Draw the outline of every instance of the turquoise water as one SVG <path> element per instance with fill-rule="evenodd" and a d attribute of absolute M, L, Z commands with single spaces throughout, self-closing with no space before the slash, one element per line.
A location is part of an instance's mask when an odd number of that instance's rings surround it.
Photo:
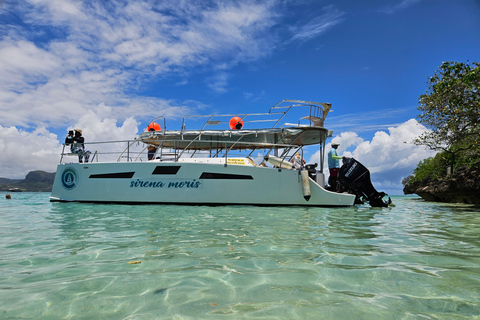
<path fill-rule="evenodd" d="M 245 206 L 216 207 L 196 206 L 159 206 L 103 205 L 49 202 L 50 193 L 12 193 L 12 200 L 6 200 L 3 192 L 0 202 L 0 319 L 480 319 L 480 208 L 458 205 L 428 203 L 414 197 L 391 197 L 396 206 L 389 208 L 371 208 L 367 206 L 348 208 L 257 207 Z"/>

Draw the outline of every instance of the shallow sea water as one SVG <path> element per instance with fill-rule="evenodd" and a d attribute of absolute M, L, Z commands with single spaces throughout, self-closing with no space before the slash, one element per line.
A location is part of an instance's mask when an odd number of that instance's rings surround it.
<path fill-rule="evenodd" d="M 425 202 L 415 197 L 391 197 L 396 207 L 371 209 L 368 205 L 348 208 L 258 207 L 246 206 L 210 207 L 206 206 L 108 205 L 49 202 L 50 193 L 12 193 L 12 201 L 0 194 L 0 319 L 439 319 L 480 319 L 480 209 L 469 206 Z"/>

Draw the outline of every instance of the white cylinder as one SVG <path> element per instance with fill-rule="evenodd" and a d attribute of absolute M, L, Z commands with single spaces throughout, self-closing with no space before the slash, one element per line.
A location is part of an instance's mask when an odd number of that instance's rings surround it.
<path fill-rule="evenodd" d="M 293 164 L 278 157 L 270 155 L 269 155 L 265 157 L 265 160 L 269 163 L 277 167 L 279 167 L 285 169 L 291 169 L 293 168 Z"/>
<path fill-rule="evenodd" d="M 306 201 L 310 201 L 309 200 L 311 196 L 310 183 L 309 179 L 308 172 L 307 170 L 303 170 L 301 171 L 302 185 L 302 189 L 304 197 Z"/>

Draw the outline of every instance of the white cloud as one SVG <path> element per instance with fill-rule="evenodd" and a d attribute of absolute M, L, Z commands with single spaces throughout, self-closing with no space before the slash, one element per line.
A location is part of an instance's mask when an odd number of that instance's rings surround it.
<path fill-rule="evenodd" d="M 390 127 L 395 127 L 400 125 L 402 123 L 398 123 L 398 118 L 402 118 L 416 110 L 416 106 L 400 108 L 382 108 L 380 112 L 378 110 L 366 112 L 364 111 L 355 113 L 345 114 L 338 116 L 333 115 L 328 117 L 326 123 L 327 127 L 331 130 L 336 131 L 346 132 L 350 131 L 359 132 L 386 130 Z"/>
<path fill-rule="evenodd" d="M 401 180 L 407 176 L 413 173 L 413 170 L 421 160 L 434 156 L 435 152 L 429 150 L 422 146 L 413 145 L 411 141 L 427 130 L 424 126 L 420 124 L 414 119 L 410 119 L 404 123 L 397 126 L 388 128 L 388 132 L 380 131 L 376 132 L 371 141 L 366 141 L 358 136 L 355 132 L 342 132 L 339 136 L 335 136 L 331 142 L 340 143 L 336 153 L 342 156 L 353 157 L 369 169 L 374 187 L 379 191 L 385 191 L 384 188 L 399 195 L 402 189 Z M 310 158 L 310 163 L 319 162 L 319 154 L 318 152 Z M 330 143 L 326 146 L 327 152 L 330 148 Z M 325 166 L 325 172 L 328 173 L 328 166 Z"/>
<path fill-rule="evenodd" d="M 70 0 L 30 0 L 8 5 L 9 9 L 19 15 L 30 28 L 39 28 L 38 33 L 24 31 L 20 28 L 9 31 L 9 36 L 0 40 L 0 103 L 0 125 L 30 128 L 34 124 L 42 124 L 47 127 L 55 128 L 70 125 L 99 105 L 104 104 L 120 109 L 116 115 L 120 121 L 133 114 L 140 118 L 152 112 L 145 112 L 154 105 L 170 110 L 179 107 L 177 102 L 157 98 L 132 95 L 142 83 L 150 80 L 152 76 L 163 77 L 195 66 L 205 66 L 215 73 L 219 68 L 215 65 L 221 61 L 221 69 L 226 69 L 241 61 L 256 59 L 270 52 L 267 29 L 275 23 L 270 2 L 264 3 L 254 1 L 202 4 L 160 2 L 114 1 L 92 3 Z M 225 92 L 228 85 L 228 75 L 223 71 L 209 78 L 205 85 L 219 92 Z M 56 36 L 44 37 L 45 32 Z"/>
<path fill-rule="evenodd" d="M 390 14 L 392 14 L 396 12 L 407 8 L 421 1 L 422 0 L 404 0 L 399 3 L 393 6 L 386 7 L 379 10 L 379 12 Z"/>
<path fill-rule="evenodd" d="M 325 32 L 329 29 L 343 21 L 343 17 L 345 13 L 337 9 L 332 5 L 323 8 L 324 13 L 318 17 L 315 18 L 304 25 L 291 28 L 292 33 L 294 34 L 290 41 L 294 40 L 307 41 L 320 35 Z"/>
<path fill-rule="evenodd" d="M 419 161 L 428 157 L 432 156 L 436 153 L 428 150 L 423 146 L 417 146 L 412 144 L 413 140 L 427 130 L 424 126 L 420 124 L 414 119 L 411 119 L 406 122 L 396 127 L 392 127 L 388 129 L 389 133 L 381 131 L 377 132 L 370 142 L 366 141 L 359 144 L 351 154 L 369 168 L 372 173 L 388 172 L 388 170 L 393 170 L 407 168 L 413 168 L 417 165 Z"/>
<path fill-rule="evenodd" d="M 58 143 L 56 135 L 49 132 L 44 127 L 39 127 L 32 132 L 28 132 L 12 127 L 2 127 L 0 124 L 0 164 L 0 177 L 11 178 L 24 178 L 29 171 L 36 170 L 44 170 L 50 172 L 55 172 L 55 165 L 58 161 L 61 148 Z"/>
<path fill-rule="evenodd" d="M 38 169 L 53 171 L 59 159 L 60 145 L 64 139 L 48 132 L 46 128 L 82 128 L 87 141 L 132 139 L 138 130 L 139 120 L 155 115 L 174 117 L 205 106 L 197 101 L 180 102 L 161 98 L 135 95 L 130 93 L 153 75 L 163 76 L 197 66 L 213 64 L 215 75 L 205 84 L 218 92 L 226 91 L 229 76 L 214 65 L 218 61 L 229 60 L 229 65 L 223 64 L 220 69 L 224 70 L 239 61 L 255 59 L 268 53 L 269 42 L 264 33 L 274 23 L 270 5 L 247 1 L 207 5 L 184 2 L 162 2 L 114 1 L 90 3 L 71 0 L 29 0 L 25 2 L 7 3 L 0 14 L 15 13 L 27 27 L 18 26 L 2 27 L 0 31 L 4 36 L 0 41 L 0 93 L 1 163 L 0 176 L 21 178 L 30 170 Z"/>
<path fill-rule="evenodd" d="M 7 39 L 1 42 L 0 53 L 0 67 L 6 72 L 19 71 L 22 73 L 28 72 L 32 75 L 39 74 L 51 73 L 54 69 L 58 67 L 58 61 L 56 61 L 56 57 L 48 52 L 37 47 L 31 43 L 26 41 L 12 41 L 12 39 Z M 40 64 L 38 63 L 39 59 L 44 62 Z"/>
<path fill-rule="evenodd" d="M 57 22 L 64 21 L 67 19 L 73 19 L 86 18 L 82 11 L 81 2 L 69 0 L 27 0 L 27 2 L 37 7 L 40 12 L 45 14 L 49 16 L 52 20 Z M 44 15 L 40 14 L 37 18 L 37 19 Z"/>
<path fill-rule="evenodd" d="M 214 76 L 208 79 L 208 87 L 213 90 L 219 93 L 223 93 L 227 91 L 226 87 L 228 82 L 228 74 L 224 72 L 220 72 L 222 73 L 218 73 Z"/>
<path fill-rule="evenodd" d="M 138 132 L 138 127 L 139 123 L 132 117 L 127 118 L 119 128 L 117 125 L 117 120 L 111 116 L 113 108 L 100 104 L 96 110 L 90 110 L 86 113 L 74 124 L 74 128 L 81 128 L 84 134 L 88 135 L 87 139 L 90 141 L 110 141 L 132 139 Z"/>
<path fill-rule="evenodd" d="M 365 141 L 360 137 L 359 137 L 357 133 L 348 131 L 349 132 L 342 132 L 340 135 L 333 138 L 330 144 L 331 146 L 331 143 L 336 143 L 340 144 L 339 149 L 338 147 L 337 151 L 339 154 L 344 150 L 345 150 L 352 146 L 356 146 L 360 144 Z"/>
<path fill-rule="evenodd" d="M 67 133 L 65 130 L 65 136 L 58 136 L 49 132 L 43 127 L 38 127 L 32 132 L 27 132 L 21 129 L 14 127 L 4 127 L 0 126 L 0 161 L 2 165 L 0 168 L 0 177 L 13 178 L 24 178 L 29 171 L 36 170 L 43 170 L 49 172 L 54 172 L 59 161 L 63 143 Z M 96 111 L 90 110 L 80 118 L 72 125 L 70 129 L 78 128 L 82 129 L 86 143 L 86 147 L 93 152 L 98 151 L 102 153 L 113 151 L 116 153 L 113 156 L 101 155 L 102 161 L 111 160 L 116 160 L 121 152 L 127 147 L 127 143 L 125 142 L 110 146 L 103 144 L 88 144 L 92 142 L 131 140 L 137 133 L 139 123 L 132 117 L 128 118 L 119 126 L 116 119 L 109 117 L 112 113 L 112 108 L 103 105 L 99 105 Z M 67 157 L 65 161 L 77 161 L 76 157 Z"/>

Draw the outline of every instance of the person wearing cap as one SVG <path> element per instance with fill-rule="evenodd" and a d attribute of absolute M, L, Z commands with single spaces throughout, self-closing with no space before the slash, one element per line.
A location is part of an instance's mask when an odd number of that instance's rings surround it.
<path fill-rule="evenodd" d="M 337 181 L 338 173 L 340 166 L 340 161 L 338 160 L 342 159 L 342 157 L 337 155 L 337 153 L 336 149 L 338 148 L 339 144 L 337 143 L 332 143 L 331 148 L 328 154 L 328 162 L 330 175 L 328 181 L 329 185 L 335 190 L 337 189 Z"/>
<path fill-rule="evenodd" d="M 77 154 L 79 158 L 79 162 L 83 164 L 83 159 L 85 159 L 85 162 L 88 163 L 91 152 L 89 150 L 85 150 L 84 142 L 84 138 L 82 135 L 82 130 L 80 129 L 74 129 L 74 137 L 72 132 L 71 130 L 65 140 L 65 144 L 67 145 L 71 145 L 71 153 Z"/>

